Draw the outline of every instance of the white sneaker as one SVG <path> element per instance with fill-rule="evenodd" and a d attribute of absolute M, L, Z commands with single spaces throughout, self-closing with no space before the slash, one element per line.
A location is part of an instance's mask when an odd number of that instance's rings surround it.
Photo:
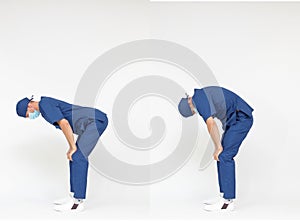
<path fill-rule="evenodd" d="M 73 203 L 73 193 L 69 193 L 67 197 L 55 200 L 53 203 L 53 204 L 58 205 L 66 204 L 67 203 L 72 201 Z"/>
<path fill-rule="evenodd" d="M 206 200 L 203 202 L 205 205 L 211 205 L 216 203 L 221 199 L 223 198 L 224 193 L 220 193 L 218 196 L 212 199 Z"/>
<path fill-rule="evenodd" d="M 213 204 L 209 205 L 205 205 L 204 208 L 204 210 L 209 211 L 222 212 L 229 211 L 233 211 L 234 209 L 234 204 L 232 200 L 229 201 L 222 198 L 223 199 L 221 199 L 217 202 Z"/>
<path fill-rule="evenodd" d="M 82 202 L 78 203 L 74 203 L 73 199 L 72 201 L 70 201 L 64 204 L 59 205 L 55 205 L 53 209 L 59 212 L 80 212 L 84 210 L 84 203 Z"/>

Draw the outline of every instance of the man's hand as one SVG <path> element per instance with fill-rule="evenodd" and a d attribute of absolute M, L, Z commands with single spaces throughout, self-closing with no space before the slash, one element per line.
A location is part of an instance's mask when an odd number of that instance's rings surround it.
<path fill-rule="evenodd" d="M 71 161 L 72 161 L 72 155 L 77 151 L 77 147 L 76 146 L 74 147 L 70 147 L 67 153 L 67 159 Z"/>
<path fill-rule="evenodd" d="M 64 119 L 62 119 L 58 121 L 57 122 L 64 134 L 68 142 L 70 148 L 69 149 L 67 153 L 67 158 L 72 161 L 72 155 L 76 152 L 77 148 L 74 141 L 73 131 L 69 123 L 66 119 L 62 118 Z"/>
<path fill-rule="evenodd" d="M 220 137 L 219 130 L 216 123 L 213 118 L 214 117 L 209 117 L 206 121 L 207 127 L 214 144 L 215 148 L 215 152 L 214 152 L 213 156 L 216 161 L 219 161 L 219 156 L 223 150 L 223 148 L 220 141 Z"/>
<path fill-rule="evenodd" d="M 223 147 L 221 146 L 219 147 L 215 150 L 215 151 L 213 155 L 214 159 L 214 160 L 219 161 L 219 156 L 222 152 L 223 151 Z"/>

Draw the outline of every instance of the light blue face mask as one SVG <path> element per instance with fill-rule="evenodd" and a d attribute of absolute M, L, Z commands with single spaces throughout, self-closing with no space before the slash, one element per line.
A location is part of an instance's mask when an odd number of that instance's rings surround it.
<path fill-rule="evenodd" d="M 36 119 L 40 114 L 40 112 L 36 110 L 33 111 L 35 112 L 29 113 L 29 119 Z"/>

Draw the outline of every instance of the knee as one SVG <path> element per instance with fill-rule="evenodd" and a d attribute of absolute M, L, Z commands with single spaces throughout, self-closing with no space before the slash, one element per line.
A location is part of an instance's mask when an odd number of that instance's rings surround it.
<path fill-rule="evenodd" d="M 78 163 L 77 162 L 83 163 L 87 163 L 87 160 L 83 154 L 79 147 L 78 146 L 76 151 L 72 156 L 72 162 Z"/>
<path fill-rule="evenodd" d="M 218 159 L 219 158 L 220 163 L 227 163 L 233 161 L 233 159 L 232 155 L 229 154 L 225 152 L 223 152 L 219 155 Z"/>

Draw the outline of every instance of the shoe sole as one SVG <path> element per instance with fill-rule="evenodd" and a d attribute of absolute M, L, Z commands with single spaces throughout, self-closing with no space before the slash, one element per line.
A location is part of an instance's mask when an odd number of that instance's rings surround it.
<path fill-rule="evenodd" d="M 203 209 L 208 212 L 226 212 L 224 213 L 229 212 L 234 212 L 235 211 L 235 207 L 234 206 L 230 206 L 232 207 L 225 209 L 211 210 L 204 208 Z"/>
<path fill-rule="evenodd" d="M 86 210 L 83 209 L 79 210 L 78 209 L 70 210 L 58 210 L 54 209 L 54 211 L 61 213 L 82 213 Z"/>
<path fill-rule="evenodd" d="M 63 202 L 53 202 L 54 205 L 62 205 L 68 203 L 70 201 L 68 201 Z M 71 202 L 72 199 L 70 199 Z"/>
<path fill-rule="evenodd" d="M 55 208 L 53 208 L 54 211 L 62 213 L 76 213 L 83 212 L 86 210 L 83 208 L 79 209 L 67 210 L 62 210 Z"/>
<path fill-rule="evenodd" d="M 203 202 L 204 205 L 212 205 L 216 203 L 217 201 L 213 202 Z"/>

